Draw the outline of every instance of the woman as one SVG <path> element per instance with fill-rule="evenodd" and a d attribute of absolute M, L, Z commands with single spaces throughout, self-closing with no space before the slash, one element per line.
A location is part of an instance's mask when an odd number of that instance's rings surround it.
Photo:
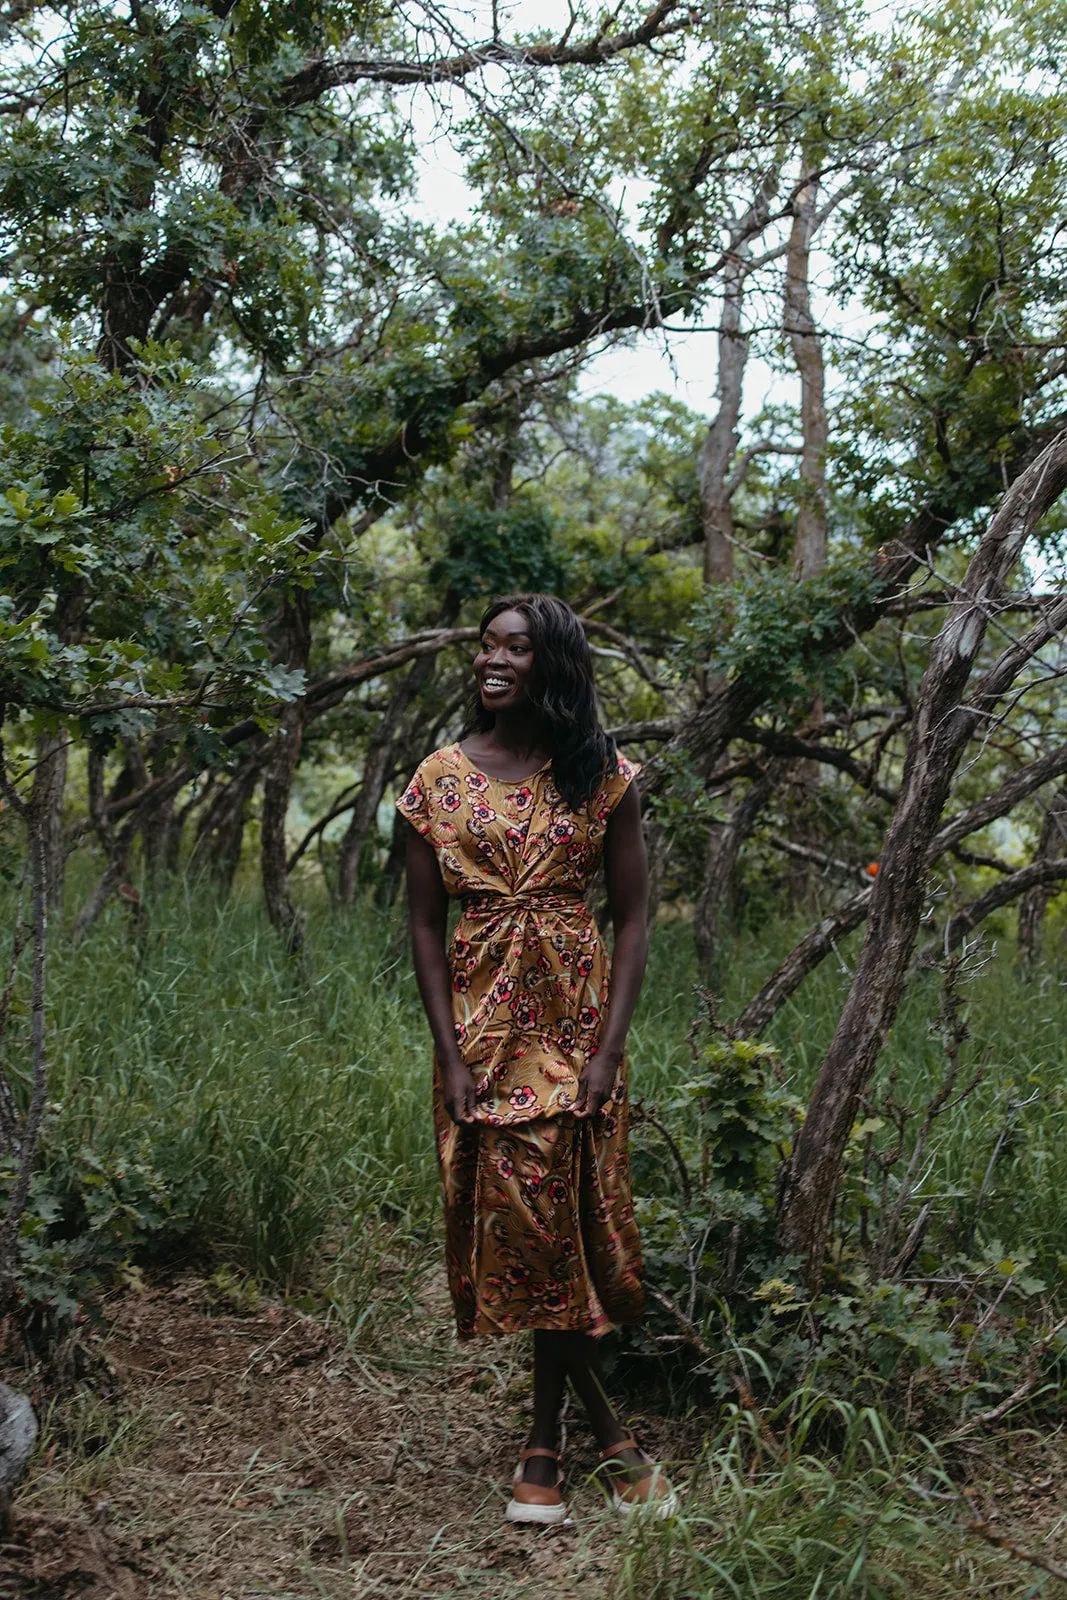
<path fill-rule="evenodd" d="M 615 1324 L 634 1322 L 642 1312 L 640 1246 L 630 1194 L 625 1043 L 646 960 L 647 876 L 634 767 L 619 755 L 598 722 L 591 657 L 581 626 L 570 608 L 550 595 L 527 595 L 498 600 L 484 614 L 468 732 L 461 742 L 436 751 L 422 763 L 397 806 L 413 825 L 408 841 L 407 876 L 415 971 L 435 1044 L 434 1115 L 445 1202 L 448 1275 L 460 1337 L 534 1330 L 533 1423 L 516 1471 L 507 1517 L 514 1522 L 563 1522 L 558 1434 L 564 1386 L 568 1377 L 588 1411 L 618 1510 L 674 1511 L 675 1492 L 628 1434 L 606 1396 L 596 1340 Z M 602 857 L 615 936 L 609 1003 L 609 959 L 583 897 Z M 463 910 L 446 956 L 448 897 L 460 897 Z"/>

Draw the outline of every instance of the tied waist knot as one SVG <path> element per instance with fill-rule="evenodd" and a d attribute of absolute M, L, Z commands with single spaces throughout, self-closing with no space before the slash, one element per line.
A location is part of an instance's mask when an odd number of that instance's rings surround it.
<path fill-rule="evenodd" d="M 463 915 L 488 915 L 493 916 L 510 913 L 522 915 L 540 911 L 559 912 L 578 912 L 585 916 L 589 915 L 582 892 L 538 891 L 534 890 L 515 894 L 508 894 L 489 891 L 477 894 L 463 896 L 461 900 Z"/>

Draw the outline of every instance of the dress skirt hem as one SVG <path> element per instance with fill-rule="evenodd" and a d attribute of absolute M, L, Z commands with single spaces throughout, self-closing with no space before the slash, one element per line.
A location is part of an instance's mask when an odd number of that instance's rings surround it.
<path fill-rule="evenodd" d="M 598 1117 L 587 1122 L 568 1115 L 496 1128 L 485 1124 L 455 1125 L 447 1115 L 435 1072 L 434 1111 L 445 1208 L 447 1270 L 460 1340 L 538 1330 L 581 1333 L 599 1337 L 640 1319 L 643 1309 L 640 1242 L 632 1205 L 627 1148 L 628 1110 L 623 1069 L 613 1097 Z"/>

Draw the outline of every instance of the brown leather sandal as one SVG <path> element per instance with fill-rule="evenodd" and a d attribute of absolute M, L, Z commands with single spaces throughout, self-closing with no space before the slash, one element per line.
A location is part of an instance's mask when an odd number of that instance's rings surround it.
<path fill-rule="evenodd" d="M 568 1522 L 568 1513 L 560 1492 L 564 1474 L 559 1466 L 559 1452 L 545 1448 L 526 1448 L 521 1453 L 513 1477 L 513 1492 L 506 1511 L 506 1519 L 512 1522 L 545 1525 L 559 1525 Z M 523 1478 L 526 1461 L 536 1457 L 552 1459 L 557 1463 L 557 1479 L 554 1487 L 526 1483 Z"/>
<path fill-rule="evenodd" d="M 625 1516 L 642 1511 L 660 1518 L 667 1518 L 676 1514 L 680 1508 L 680 1498 L 659 1464 L 653 1461 L 631 1435 L 599 1454 L 601 1463 L 607 1466 L 612 1485 L 612 1505 L 617 1512 Z M 636 1481 L 625 1475 L 635 1470 L 618 1460 L 618 1451 L 632 1450 L 642 1455 L 651 1470 Z"/>

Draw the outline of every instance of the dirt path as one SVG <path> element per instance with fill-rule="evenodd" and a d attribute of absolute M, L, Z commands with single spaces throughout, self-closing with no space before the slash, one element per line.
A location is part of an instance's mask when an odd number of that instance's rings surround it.
<path fill-rule="evenodd" d="M 354 1355 L 320 1322 L 277 1304 L 244 1314 L 213 1304 L 210 1286 L 190 1278 L 169 1287 L 148 1287 L 111 1301 L 102 1352 L 115 1368 L 119 1399 L 108 1403 L 87 1390 L 65 1400 L 45 1422 L 44 1448 L 18 1502 L 14 1542 L 0 1548 L 0 1592 L 34 1600 L 170 1600 L 332 1600 L 336 1597 L 464 1596 L 464 1600 L 501 1600 L 536 1594 L 559 1600 L 595 1600 L 614 1592 L 621 1533 L 595 1487 L 583 1481 L 595 1462 L 590 1444 L 576 1429 L 568 1459 L 576 1527 L 534 1532 L 510 1528 L 502 1520 L 507 1484 L 524 1421 L 527 1380 L 514 1342 L 455 1346 L 440 1315 L 405 1329 L 390 1364 Z M 634 1417 L 651 1448 L 667 1448 L 663 1419 Z"/>

